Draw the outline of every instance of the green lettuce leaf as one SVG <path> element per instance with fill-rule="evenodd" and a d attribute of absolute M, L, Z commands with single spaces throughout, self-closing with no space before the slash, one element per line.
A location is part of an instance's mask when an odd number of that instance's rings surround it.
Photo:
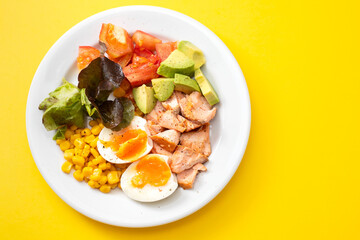
<path fill-rule="evenodd" d="M 68 127 L 64 126 L 59 128 L 58 129 L 56 133 L 53 138 L 53 140 L 64 139 L 65 139 L 65 131 L 68 129 L 66 128 Z"/>
<path fill-rule="evenodd" d="M 96 112 L 96 108 L 92 106 L 91 102 L 90 102 L 85 93 L 85 88 L 84 88 L 80 90 L 81 99 L 81 103 L 85 108 L 87 113 L 90 117 L 94 115 L 94 114 L 97 115 Z"/>
<path fill-rule="evenodd" d="M 39 110 L 45 110 L 43 116 L 42 121 L 44 125 L 47 130 L 55 130 L 61 126 L 69 124 L 73 124 L 81 128 L 85 126 L 84 119 L 85 121 L 83 108 L 81 102 L 81 95 L 79 89 L 75 86 L 63 79 L 63 85 L 55 89 L 53 92 L 49 93 L 50 97 L 45 99 L 39 106 Z"/>

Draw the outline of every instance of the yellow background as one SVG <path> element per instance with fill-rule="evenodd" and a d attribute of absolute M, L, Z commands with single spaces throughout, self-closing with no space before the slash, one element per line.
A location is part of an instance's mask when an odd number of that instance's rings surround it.
<path fill-rule="evenodd" d="M 1 83 L 0 104 L 1 108 L 0 127 L 0 239 L 66 239 L 74 237 L 85 239 L 191 239 L 270 239 L 360 239 L 360 79 L 360 8 L 356 1 L 326 1 L 236 0 L 137 1 L 64 0 L 60 1 L 10 1 L 0 0 L 0 55 Z M 129 229 L 115 227 L 96 222 L 80 214 L 64 203 L 48 186 L 37 169 L 28 146 L 25 129 L 25 108 L 28 91 L 35 72 L 41 60 L 57 39 L 76 23 L 98 12 L 115 7 L 133 4 L 145 4 L 166 7 L 186 14 L 203 23 L 218 35 L 230 49 L 239 63 L 246 78 L 251 98 L 252 114 L 251 134 L 245 155 L 238 170 L 224 191 L 203 209 L 180 221 L 163 226 L 144 229 Z"/>

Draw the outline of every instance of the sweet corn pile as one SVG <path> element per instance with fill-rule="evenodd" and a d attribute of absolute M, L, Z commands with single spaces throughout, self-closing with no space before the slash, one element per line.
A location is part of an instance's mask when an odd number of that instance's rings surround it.
<path fill-rule="evenodd" d="M 77 181 L 85 181 L 91 188 L 98 189 L 103 193 L 107 193 L 117 187 L 121 188 L 120 183 L 120 179 L 121 175 L 125 170 L 128 165 L 118 165 L 107 162 L 102 156 L 100 156 L 97 150 L 97 146 L 98 136 L 104 126 L 100 121 L 92 120 L 89 122 L 90 128 L 79 129 L 74 125 L 67 129 L 65 133 L 65 139 L 57 140 L 56 142 L 64 153 L 64 157 L 65 161 L 62 166 L 62 171 L 68 174 L 74 169 L 73 176 Z"/>

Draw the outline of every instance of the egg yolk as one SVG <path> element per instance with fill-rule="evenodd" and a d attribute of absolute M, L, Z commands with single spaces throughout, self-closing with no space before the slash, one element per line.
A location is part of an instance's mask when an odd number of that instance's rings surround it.
<path fill-rule="evenodd" d="M 138 159 L 146 150 L 147 144 L 147 136 L 146 132 L 140 129 L 131 129 L 120 135 L 114 135 L 111 140 L 112 141 L 107 142 L 103 142 L 105 147 L 111 147 L 114 152 L 116 152 L 116 156 L 123 160 L 128 161 L 134 161 Z"/>
<path fill-rule="evenodd" d="M 139 188 L 143 188 L 147 184 L 149 184 L 156 187 L 160 186 L 164 186 L 168 181 L 171 176 L 171 171 L 167 163 L 155 155 L 148 155 L 143 157 L 136 166 L 136 174 L 131 180 L 133 186 Z"/>

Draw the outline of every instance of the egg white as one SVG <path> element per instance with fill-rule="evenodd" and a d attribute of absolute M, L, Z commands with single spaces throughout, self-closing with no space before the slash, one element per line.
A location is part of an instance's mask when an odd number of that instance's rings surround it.
<path fill-rule="evenodd" d="M 124 160 L 116 156 L 116 152 L 115 152 L 110 148 L 112 147 L 106 147 L 102 144 L 100 140 L 105 141 L 111 141 L 112 136 L 116 135 L 120 135 L 131 129 L 140 129 L 146 132 L 148 136 L 147 138 L 147 142 L 146 149 L 144 153 L 140 155 L 138 159 L 144 156 L 150 152 L 153 146 L 153 142 L 149 136 L 150 136 L 149 130 L 147 128 L 146 124 L 146 120 L 138 116 L 134 116 L 133 120 L 132 121 L 129 126 L 119 131 L 114 131 L 110 129 L 106 128 L 103 128 L 99 135 L 99 140 L 97 143 L 97 147 L 100 155 L 106 160 L 112 163 L 119 164 L 123 164 L 133 162 L 137 160 L 131 161 Z"/>
<path fill-rule="evenodd" d="M 174 193 L 178 186 L 176 175 L 172 173 L 167 183 L 163 186 L 156 187 L 149 184 L 147 184 L 142 188 L 138 188 L 133 186 L 131 182 L 132 178 L 137 174 L 136 166 L 141 161 L 136 161 L 130 165 L 122 175 L 121 180 L 121 187 L 124 193 L 130 198 L 137 201 L 144 202 L 152 202 L 161 200 L 169 196 Z M 164 155 L 156 154 L 149 154 L 151 155 L 156 155 L 168 164 L 168 157 Z"/>

